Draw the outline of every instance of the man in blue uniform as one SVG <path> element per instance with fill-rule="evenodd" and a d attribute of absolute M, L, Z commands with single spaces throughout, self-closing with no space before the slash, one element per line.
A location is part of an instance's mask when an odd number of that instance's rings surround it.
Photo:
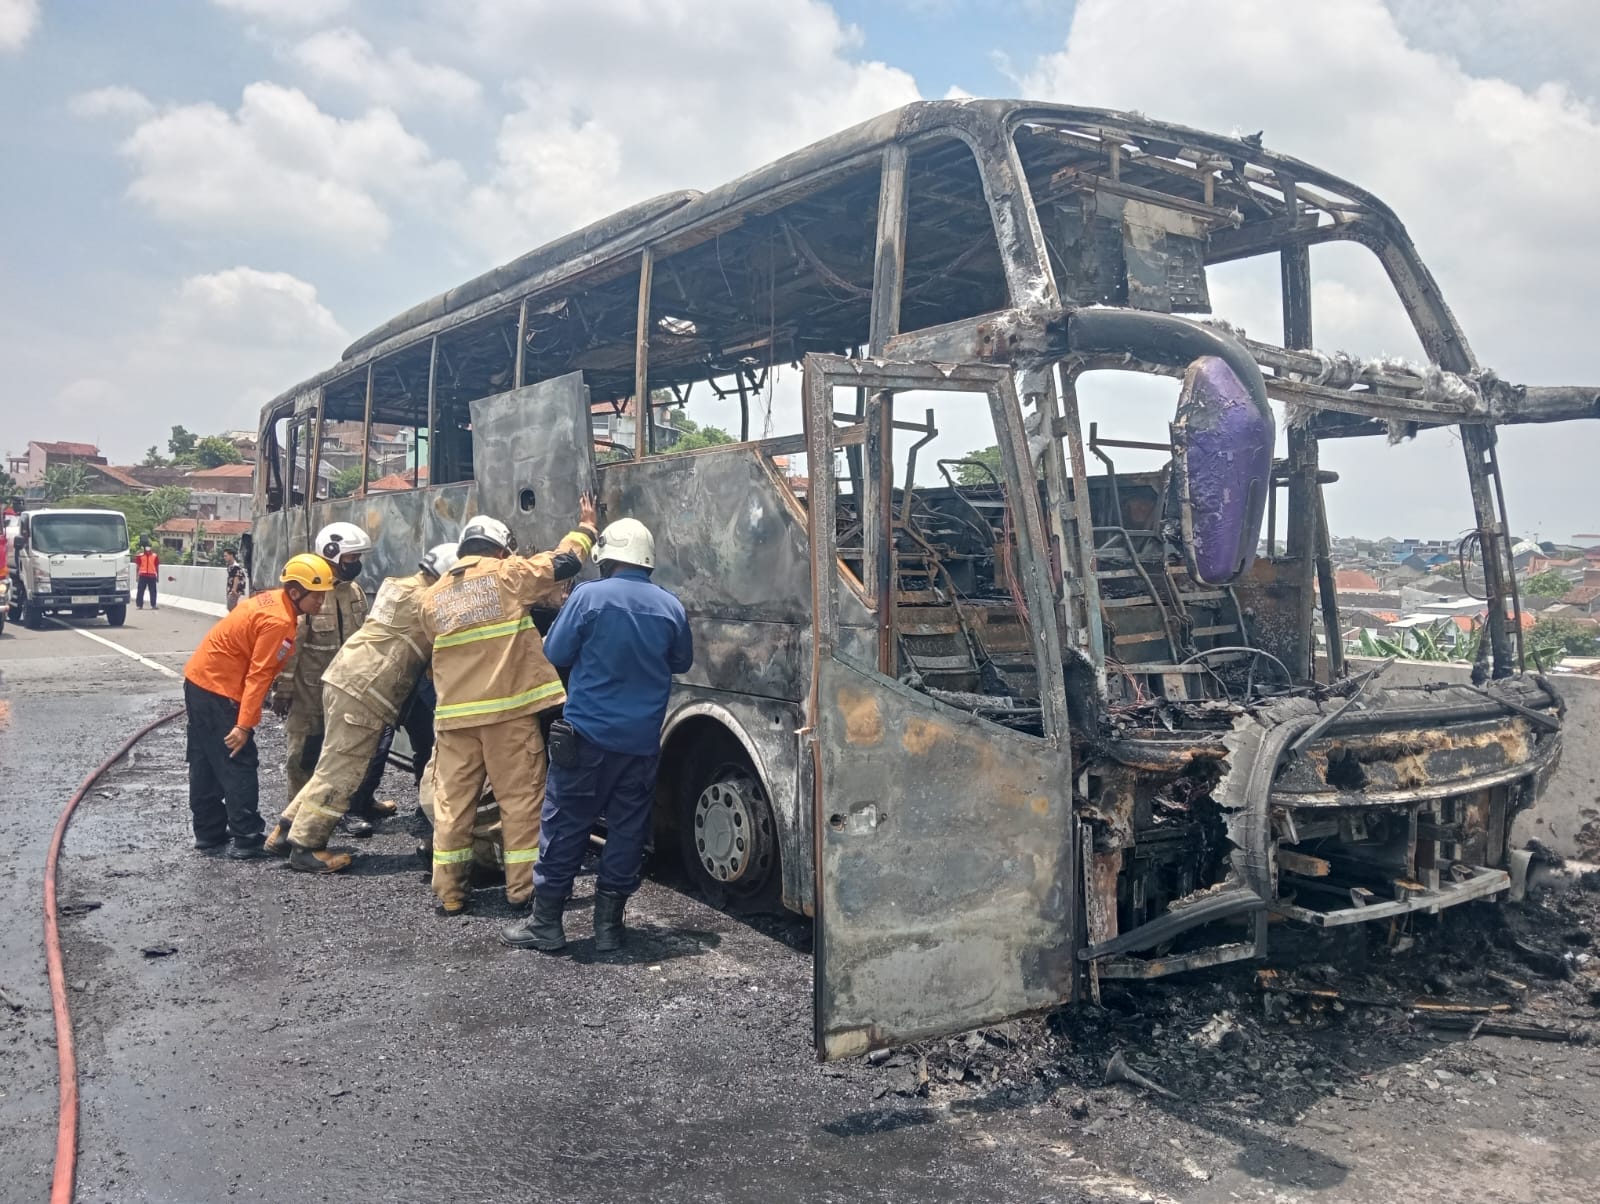
<path fill-rule="evenodd" d="M 561 917 L 594 823 L 603 815 L 607 825 L 594 905 L 595 949 L 603 953 L 619 949 L 624 935 L 622 917 L 627 898 L 638 888 L 655 789 L 660 737 L 673 674 L 686 672 L 693 663 L 693 644 L 684 609 L 674 595 L 650 581 L 655 562 L 653 536 L 639 520 L 621 519 L 603 530 L 593 556 L 603 579 L 579 584 L 561 610 L 544 641 L 544 653 L 555 667 L 570 671 L 564 717 L 553 726 L 549 740 L 550 764 L 543 813 L 532 916 L 502 930 L 504 944 L 556 953 L 567 945 Z"/>

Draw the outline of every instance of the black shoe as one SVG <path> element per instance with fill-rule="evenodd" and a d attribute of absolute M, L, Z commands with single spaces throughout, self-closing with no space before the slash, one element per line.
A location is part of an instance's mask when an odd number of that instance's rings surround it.
<path fill-rule="evenodd" d="M 372 822 L 363 815 L 348 811 L 339 822 L 340 829 L 349 835 L 357 837 L 370 837 L 376 830 Z"/>
<path fill-rule="evenodd" d="M 260 859 L 267 855 L 261 844 L 243 844 L 235 842 L 229 850 L 227 855 L 230 860 L 242 861 Z"/>
<path fill-rule="evenodd" d="M 559 900 L 536 894 L 533 903 L 533 912 L 530 918 L 502 928 L 499 939 L 502 943 L 513 948 L 538 950 L 549 953 L 559 952 L 567 946 L 562 922 L 565 899 Z"/>
<path fill-rule="evenodd" d="M 452 908 L 442 903 L 437 903 L 434 910 L 437 917 L 446 918 L 469 915 L 475 910 L 473 902 L 470 898 L 458 906 Z"/>
<path fill-rule="evenodd" d="M 628 899 L 627 895 L 597 890 L 594 903 L 594 947 L 597 952 L 614 952 L 622 947 L 625 937 L 625 929 L 623 923 L 623 912 Z"/>
<path fill-rule="evenodd" d="M 230 842 L 227 836 L 212 840 L 196 839 L 193 846 L 198 851 L 207 852 L 223 848 Z"/>

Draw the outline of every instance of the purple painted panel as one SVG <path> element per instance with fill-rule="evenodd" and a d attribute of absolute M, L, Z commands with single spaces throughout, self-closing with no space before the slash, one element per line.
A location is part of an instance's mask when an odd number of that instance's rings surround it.
<path fill-rule="evenodd" d="M 1198 582 L 1219 586 L 1237 580 L 1253 563 L 1265 509 L 1275 441 L 1275 427 L 1271 410 L 1253 399 L 1248 388 L 1222 358 L 1203 356 L 1190 363 L 1183 380 L 1173 432 L 1187 566 Z"/>

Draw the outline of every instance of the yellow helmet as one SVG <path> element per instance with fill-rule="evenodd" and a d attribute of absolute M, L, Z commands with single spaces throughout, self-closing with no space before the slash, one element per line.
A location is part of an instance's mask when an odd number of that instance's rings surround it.
<path fill-rule="evenodd" d="M 331 590 L 334 584 L 334 575 L 326 560 L 319 556 L 308 554 L 299 554 L 290 558 L 283 568 L 280 579 L 283 584 L 295 583 L 312 592 L 321 592 Z"/>

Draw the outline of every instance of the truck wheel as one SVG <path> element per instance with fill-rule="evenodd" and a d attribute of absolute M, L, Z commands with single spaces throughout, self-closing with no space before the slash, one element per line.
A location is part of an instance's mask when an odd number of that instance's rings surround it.
<path fill-rule="evenodd" d="M 124 625 L 127 614 L 127 608 L 125 604 L 112 607 L 107 607 L 104 612 L 109 626 L 114 627 L 120 627 Z"/>
<path fill-rule="evenodd" d="M 44 613 L 41 607 L 35 604 L 25 602 L 23 609 L 23 625 L 30 630 L 38 630 L 43 626 Z"/>
<path fill-rule="evenodd" d="M 740 747 L 728 740 L 702 746 L 690 760 L 679 793 L 678 827 L 685 867 L 696 888 L 714 908 L 739 910 L 761 910 L 776 905 L 781 893 L 780 856 L 776 824 L 770 803 L 755 770 Z"/>

